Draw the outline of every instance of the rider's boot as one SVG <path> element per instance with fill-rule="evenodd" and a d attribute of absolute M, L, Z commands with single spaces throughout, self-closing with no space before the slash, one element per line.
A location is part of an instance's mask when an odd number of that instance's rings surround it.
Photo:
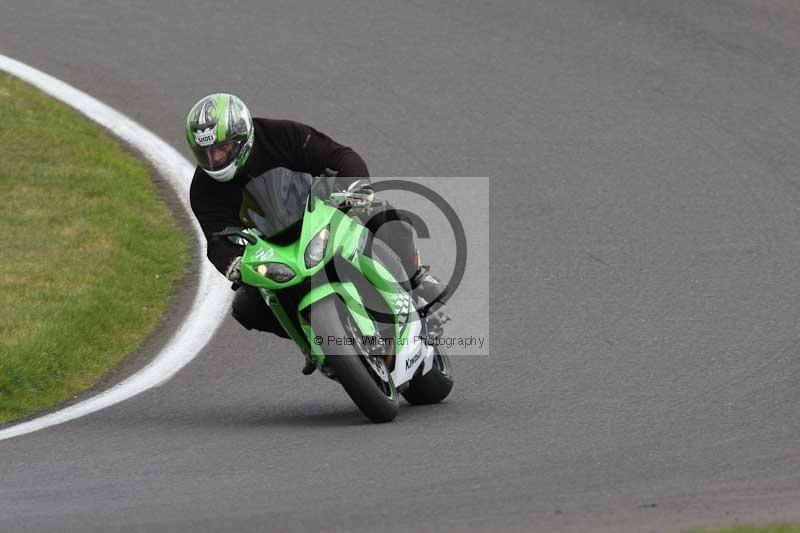
<path fill-rule="evenodd" d="M 425 308 L 426 335 L 432 338 L 439 337 L 443 334 L 443 325 L 452 318 L 444 310 L 444 299 L 448 291 L 448 286 L 431 274 L 428 266 L 420 266 L 415 274 L 410 280 L 412 291 L 418 306 Z"/>
<path fill-rule="evenodd" d="M 436 277 L 430 273 L 430 267 L 421 265 L 409 281 L 415 298 L 422 298 L 429 305 L 435 302 L 442 302 L 447 293 L 448 289 L 447 285 L 443 283 Z"/>

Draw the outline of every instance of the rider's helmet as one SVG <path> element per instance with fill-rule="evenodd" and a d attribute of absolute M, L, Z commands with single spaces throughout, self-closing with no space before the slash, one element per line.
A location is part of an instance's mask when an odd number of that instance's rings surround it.
<path fill-rule="evenodd" d="M 215 93 L 202 98 L 190 110 L 187 118 L 186 129 L 187 140 L 198 163 L 208 175 L 220 182 L 230 181 L 247 160 L 253 146 L 254 134 L 253 122 L 249 110 L 239 98 L 231 94 L 223 93 Z"/>

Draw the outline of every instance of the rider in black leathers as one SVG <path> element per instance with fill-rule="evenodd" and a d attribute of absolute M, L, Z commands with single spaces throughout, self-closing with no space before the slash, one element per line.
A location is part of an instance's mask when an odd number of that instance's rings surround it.
<path fill-rule="evenodd" d="M 366 163 L 352 148 L 341 145 L 308 125 L 292 121 L 251 117 L 244 103 L 233 95 L 218 93 L 202 98 L 190 111 L 186 127 L 187 139 L 198 163 L 191 183 L 190 196 L 191 207 L 207 239 L 207 256 L 217 269 L 232 281 L 240 281 L 238 266 L 244 248 L 224 239 L 210 239 L 211 235 L 228 227 L 241 226 L 239 215 L 243 189 L 250 179 L 274 168 L 283 167 L 317 176 L 330 171 L 337 172 L 336 185 L 340 190 L 360 193 L 361 197 L 373 197 Z M 431 303 L 444 297 L 447 287 L 431 274 L 427 267 L 419 265 L 413 234 L 409 221 L 391 208 L 385 207 L 371 214 L 369 226 L 373 230 L 392 220 L 391 231 L 382 233 L 382 238 L 400 259 L 415 295 Z M 251 287 L 242 285 L 237 291 L 231 313 L 244 327 L 274 333 L 283 337 L 288 337 L 257 291 Z"/>

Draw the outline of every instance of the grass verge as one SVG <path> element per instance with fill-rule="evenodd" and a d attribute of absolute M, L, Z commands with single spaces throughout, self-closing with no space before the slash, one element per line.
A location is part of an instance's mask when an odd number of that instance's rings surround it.
<path fill-rule="evenodd" d="M 800 533 L 800 525 L 794 524 L 769 524 L 767 525 L 745 525 L 716 529 L 692 529 L 686 533 Z"/>
<path fill-rule="evenodd" d="M 0 116 L 4 117 L 0 135 L 1 158 L 0 165 L 0 226 L 0 424 L 60 403 L 88 388 L 141 343 L 163 313 L 176 282 L 181 278 L 188 258 L 188 242 L 158 195 L 146 166 L 102 130 L 75 111 L 10 76 L 0 73 Z"/>

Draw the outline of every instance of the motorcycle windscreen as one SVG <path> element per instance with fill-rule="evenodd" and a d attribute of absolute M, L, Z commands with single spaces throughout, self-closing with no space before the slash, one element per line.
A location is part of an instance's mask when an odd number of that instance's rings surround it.
<path fill-rule="evenodd" d="M 265 239 L 269 239 L 291 228 L 303 219 L 305 212 L 305 207 L 312 181 L 312 176 L 307 173 L 292 171 L 281 166 L 252 179 L 245 187 L 243 194 L 243 201 L 240 211 L 240 217 L 245 224 L 260 231 Z"/>

